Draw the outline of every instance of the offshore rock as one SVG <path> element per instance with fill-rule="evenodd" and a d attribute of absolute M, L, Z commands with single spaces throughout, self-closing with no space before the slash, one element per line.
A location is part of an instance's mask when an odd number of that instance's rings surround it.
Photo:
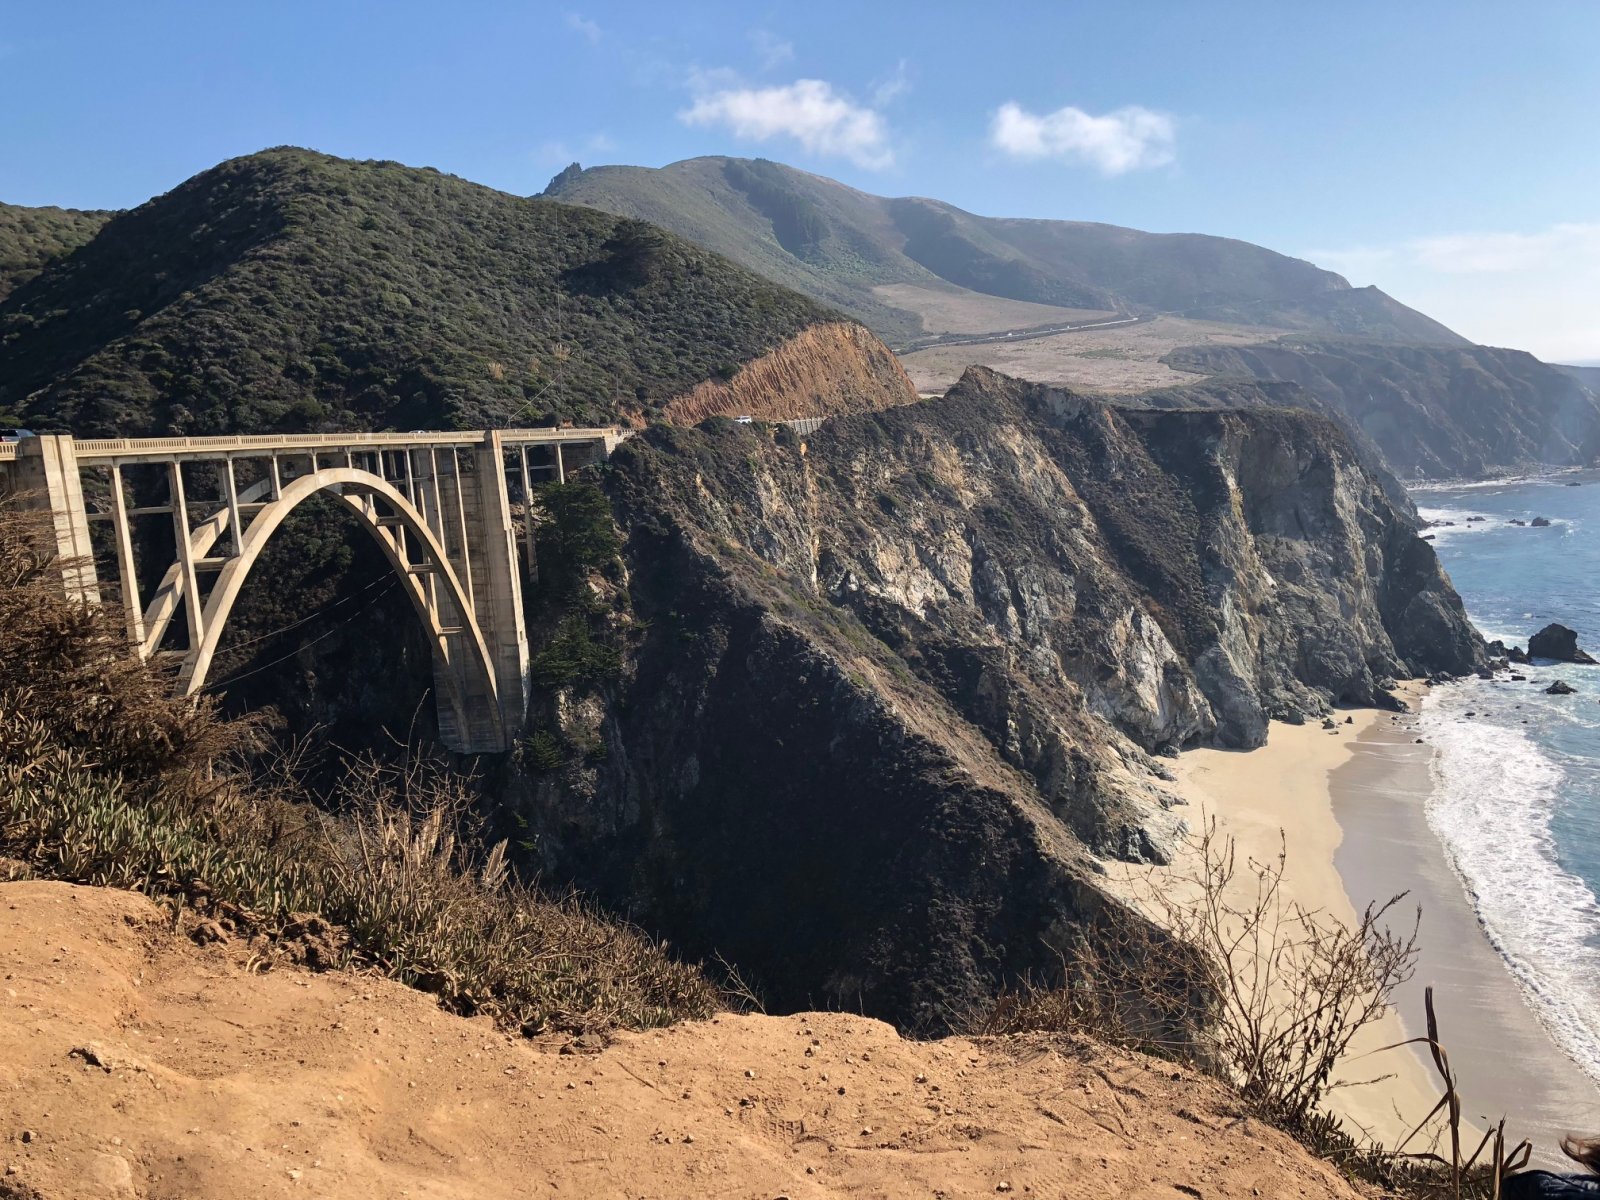
<path fill-rule="evenodd" d="M 1561 662 L 1580 664 L 1593 664 L 1597 660 L 1577 647 L 1577 636 L 1575 631 L 1557 623 L 1550 623 L 1529 639 L 1527 654 L 1533 658 L 1543 658 Z"/>

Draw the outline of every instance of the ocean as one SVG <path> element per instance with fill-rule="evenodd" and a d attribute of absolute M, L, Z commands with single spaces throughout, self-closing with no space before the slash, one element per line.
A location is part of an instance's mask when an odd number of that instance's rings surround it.
<path fill-rule="evenodd" d="M 1483 928 L 1554 1041 L 1600 1083 L 1600 727 L 1600 667 L 1540 662 L 1517 670 L 1528 682 L 1470 680 L 1434 688 L 1424 702 L 1419 732 L 1436 749 L 1427 817 L 1474 904 Z M 1472 619 L 1487 638 L 1526 646 L 1529 636 L 1553 620 L 1578 631 L 1579 646 L 1600 657 L 1600 472 L 1416 491 L 1412 495 L 1424 519 L 1455 522 L 1427 530 Z M 1542 690 L 1558 678 L 1578 689 L 1572 696 L 1550 696 Z M 1510 524 L 1543 516 L 1549 527 Z"/>

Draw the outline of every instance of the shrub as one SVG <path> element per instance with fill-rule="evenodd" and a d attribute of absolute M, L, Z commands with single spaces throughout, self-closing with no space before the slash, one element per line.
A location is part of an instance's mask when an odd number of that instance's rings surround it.
<path fill-rule="evenodd" d="M 531 673 L 536 683 L 548 688 L 563 687 L 578 683 L 597 682 L 615 677 L 621 668 L 620 653 L 615 647 L 593 640 L 586 615 L 579 613 L 564 618 L 557 632 L 542 652 L 532 660 Z"/>
<path fill-rule="evenodd" d="M 1031 1028 L 1084 1030 L 1138 1048 L 1154 1049 L 1141 1025 L 1126 1026 L 1125 1013 L 1143 1008 L 1173 1018 L 1199 1034 L 1195 1060 L 1230 1081 L 1258 1114 L 1289 1129 L 1304 1125 L 1332 1088 L 1334 1070 L 1360 1029 L 1382 1017 L 1396 988 L 1411 977 L 1418 951 L 1415 922 L 1409 934 L 1395 933 L 1385 920 L 1405 894 L 1367 908 L 1354 929 L 1285 897 L 1282 885 L 1286 849 L 1273 861 L 1239 863 L 1232 840 L 1220 838 L 1212 821 L 1198 838 L 1192 867 L 1142 891 L 1139 901 L 1185 949 L 1180 964 L 1154 968 L 1160 960 L 1132 920 L 1110 927 L 1111 936 L 1094 937 L 1064 963 L 1063 982 L 1010 997 L 986 1020 L 1012 1031 Z"/>

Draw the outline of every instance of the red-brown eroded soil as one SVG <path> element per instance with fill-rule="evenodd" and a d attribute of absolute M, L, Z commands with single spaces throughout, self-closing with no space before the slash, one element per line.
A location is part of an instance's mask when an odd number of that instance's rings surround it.
<path fill-rule="evenodd" d="M 601 1053 L 572 1053 L 505 1037 L 486 1022 L 445 1014 L 429 996 L 378 978 L 277 967 L 261 974 L 242 942 L 199 946 L 173 931 L 144 897 L 124 892 L 27 881 L 0 886 L 0 1197 L 242 1200 L 246 1197 L 654 1197 L 1149 1197 L 1354 1197 L 1336 1174 L 1275 1132 L 1237 1114 L 1226 1091 L 1160 1062 L 1071 1041 L 905 1042 L 886 1024 L 849 1015 L 737 1016 L 623 1037 Z"/>

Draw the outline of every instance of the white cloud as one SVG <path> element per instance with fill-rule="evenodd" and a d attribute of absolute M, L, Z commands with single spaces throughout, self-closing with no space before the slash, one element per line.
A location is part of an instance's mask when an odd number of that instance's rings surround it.
<path fill-rule="evenodd" d="M 873 103 L 879 107 L 886 106 L 911 90 L 907 60 L 902 58 L 898 62 L 892 75 L 887 79 L 875 85 L 873 92 Z"/>
<path fill-rule="evenodd" d="M 604 131 L 597 131 L 587 136 L 582 142 L 575 145 L 565 140 L 550 140 L 542 143 L 533 152 L 533 161 L 543 166 L 563 167 L 575 161 L 586 160 L 594 156 L 612 154 L 617 148 L 617 143 Z"/>
<path fill-rule="evenodd" d="M 1169 164 L 1174 159 L 1175 129 L 1171 116 L 1137 106 L 1125 107 L 1097 117 L 1071 105 L 1046 114 L 1034 114 L 1009 101 L 994 114 L 990 137 L 992 146 L 1014 157 L 1026 159 L 1052 158 L 1087 163 L 1108 176 Z"/>
<path fill-rule="evenodd" d="M 568 12 L 565 17 L 565 23 L 568 29 L 582 36 L 592 44 L 597 44 L 601 39 L 604 33 L 598 23 L 579 14 L 572 12 Z"/>
<path fill-rule="evenodd" d="M 1420 262 L 1435 270 L 1451 273 L 1479 274 L 1547 269 L 1559 265 L 1573 255 L 1592 260 L 1600 256 L 1600 224 L 1559 224 L 1538 233 L 1498 232 L 1440 236 L 1418 239 L 1410 244 Z"/>
<path fill-rule="evenodd" d="M 756 29 L 749 34 L 749 38 L 756 51 L 762 70 L 770 70 L 793 59 L 795 55 L 793 44 L 763 29 Z"/>
<path fill-rule="evenodd" d="M 1536 231 L 1495 231 L 1432 235 L 1384 245 L 1311 252 L 1306 257 L 1345 276 L 1358 286 L 1373 283 L 1403 302 L 1421 310 L 1475 341 L 1528 350 L 1547 361 L 1600 359 L 1600 310 L 1593 302 L 1600 289 L 1600 223 L 1561 223 Z"/>
<path fill-rule="evenodd" d="M 788 85 L 761 88 L 725 87 L 700 94 L 691 107 L 677 114 L 688 125 L 725 127 L 737 138 L 761 143 L 776 137 L 791 137 L 812 154 L 843 157 L 863 167 L 878 169 L 892 165 L 893 156 L 886 124 L 879 112 L 857 104 L 822 80 L 802 79 Z"/>
<path fill-rule="evenodd" d="M 534 152 L 533 157 L 535 162 L 543 166 L 565 166 L 577 160 L 577 155 L 566 142 L 557 140 L 543 142 Z"/>

